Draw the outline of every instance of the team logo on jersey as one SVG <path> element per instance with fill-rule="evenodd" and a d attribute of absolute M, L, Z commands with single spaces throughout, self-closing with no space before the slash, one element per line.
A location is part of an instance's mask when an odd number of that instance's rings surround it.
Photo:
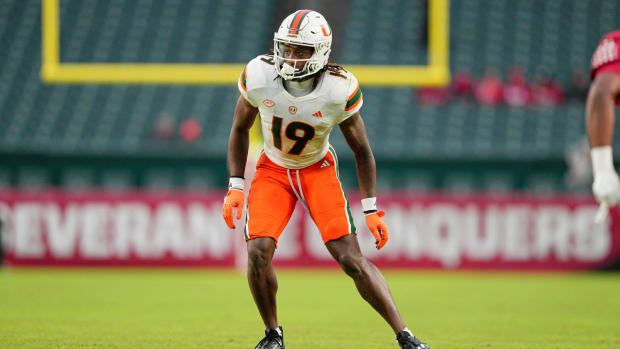
<path fill-rule="evenodd" d="M 289 106 L 289 113 L 293 115 L 297 113 L 298 109 L 296 106 Z"/>
<path fill-rule="evenodd" d="M 273 107 L 275 104 L 275 102 L 271 100 L 267 99 L 266 99 L 262 102 L 265 106 L 269 107 Z"/>
<path fill-rule="evenodd" d="M 312 116 L 320 118 L 324 117 L 323 116 L 320 110 L 312 114 Z"/>

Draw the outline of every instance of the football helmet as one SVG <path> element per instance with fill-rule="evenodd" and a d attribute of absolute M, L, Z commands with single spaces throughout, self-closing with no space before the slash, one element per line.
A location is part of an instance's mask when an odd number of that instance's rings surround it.
<path fill-rule="evenodd" d="M 277 72 L 283 79 L 288 80 L 299 79 L 316 73 L 322 69 L 328 62 L 329 55 L 331 50 L 332 32 L 330 27 L 325 19 L 320 13 L 310 10 L 299 10 L 285 18 L 278 29 L 274 34 L 274 52 L 275 68 Z M 312 47 L 314 50 L 312 56 L 307 59 L 288 59 L 283 56 L 281 47 L 285 44 L 289 44 Z M 295 68 L 298 62 L 304 62 L 304 67 L 300 70 Z"/>

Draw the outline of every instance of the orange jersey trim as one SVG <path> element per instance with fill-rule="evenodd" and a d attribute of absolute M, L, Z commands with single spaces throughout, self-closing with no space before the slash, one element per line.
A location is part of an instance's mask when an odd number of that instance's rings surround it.
<path fill-rule="evenodd" d="M 244 70 L 241 75 L 239 79 L 240 83 L 240 84 L 245 92 L 247 92 L 247 88 L 246 84 L 247 78 L 247 67 L 248 66 L 244 67 Z"/>
<path fill-rule="evenodd" d="M 349 111 L 353 109 L 359 104 L 363 97 L 363 95 L 359 87 L 359 81 L 354 92 L 348 97 L 347 102 L 345 107 L 345 111 Z"/>
<path fill-rule="evenodd" d="M 353 109 L 361 102 L 363 98 L 363 94 L 360 94 L 360 96 L 358 100 L 354 104 L 347 108 L 345 108 L 345 111 L 349 111 Z"/>

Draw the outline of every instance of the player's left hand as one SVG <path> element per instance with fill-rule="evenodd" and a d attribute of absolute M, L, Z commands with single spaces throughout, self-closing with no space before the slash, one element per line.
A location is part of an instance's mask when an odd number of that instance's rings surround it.
<path fill-rule="evenodd" d="M 386 225 L 381 218 L 385 215 L 385 211 L 379 211 L 375 212 L 366 214 L 366 222 L 369 230 L 374 236 L 376 240 L 376 248 L 380 249 L 387 243 L 388 239 L 388 230 Z"/>
<path fill-rule="evenodd" d="M 620 180 L 615 170 L 611 169 L 606 171 L 599 171 L 595 176 L 592 188 L 593 188 L 593 192 L 596 199 L 600 204 L 599 209 L 595 217 L 595 223 L 603 223 L 608 214 L 608 210 L 620 201 Z"/>
<path fill-rule="evenodd" d="M 230 189 L 227 194 L 225 198 L 224 203 L 222 210 L 222 215 L 226 223 L 231 229 L 235 229 L 233 217 L 233 209 L 236 208 L 236 218 L 237 220 L 241 219 L 243 207 L 244 199 L 244 194 L 242 190 L 234 189 Z"/>

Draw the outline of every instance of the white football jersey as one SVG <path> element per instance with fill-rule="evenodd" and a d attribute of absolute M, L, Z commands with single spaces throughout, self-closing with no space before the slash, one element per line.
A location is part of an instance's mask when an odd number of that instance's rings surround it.
<path fill-rule="evenodd" d="M 240 92 L 250 104 L 259 109 L 264 145 L 264 151 L 270 160 L 283 167 L 291 169 L 300 169 L 314 164 L 325 156 L 329 148 L 329 135 L 333 127 L 359 111 L 363 103 L 362 94 L 357 80 L 351 73 L 344 71 L 338 76 L 327 71 L 321 76 L 316 86 L 309 94 L 299 97 L 294 97 L 283 87 L 283 80 L 277 75 L 272 56 L 264 55 L 251 60 L 246 66 L 239 79 L 238 86 Z"/>

